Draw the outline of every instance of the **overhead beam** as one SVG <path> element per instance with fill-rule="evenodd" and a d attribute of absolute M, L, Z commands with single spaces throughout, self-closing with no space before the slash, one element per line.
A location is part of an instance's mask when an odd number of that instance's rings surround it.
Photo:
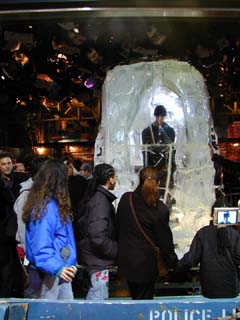
<path fill-rule="evenodd" d="M 58 19 L 67 18 L 76 19 L 93 17 L 98 18 L 135 18 L 139 17 L 152 18 L 231 18 L 231 19 L 240 17 L 240 8 L 236 9 L 219 9 L 203 8 L 199 9 L 183 8 L 116 8 L 66 8 L 62 9 L 58 8 L 52 9 L 34 9 L 4 10 L 0 10 L 0 18 L 5 20 L 35 20 Z"/>

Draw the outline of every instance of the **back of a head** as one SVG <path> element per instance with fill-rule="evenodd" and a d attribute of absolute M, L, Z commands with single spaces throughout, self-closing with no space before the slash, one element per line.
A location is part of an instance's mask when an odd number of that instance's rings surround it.
<path fill-rule="evenodd" d="M 228 236 L 228 232 L 227 228 L 231 228 L 230 226 L 228 227 L 223 227 L 217 228 L 217 249 L 219 254 L 224 254 L 226 250 L 226 248 L 230 248 L 231 245 L 230 244 Z M 212 219 L 214 215 L 214 209 L 217 208 L 225 207 L 229 207 L 229 205 L 225 199 L 224 197 L 220 197 L 216 199 L 212 206 L 211 215 Z"/>
<path fill-rule="evenodd" d="M 167 114 L 165 107 L 162 105 L 158 105 L 157 107 L 156 105 L 154 112 L 154 116 L 160 116 L 165 117 Z"/>
<path fill-rule="evenodd" d="M 220 198 L 216 199 L 212 206 L 211 211 L 211 216 L 212 218 L 214 214 L 214 210 L 215 208 L 224 207 L 230 207 L 229 203 L 226 201 L 224 197 L 222 198 Z"/>
<path fill-rule="evenodd" d="M 30 165 L 30 171 L 31 177 L 34 177 L 40 168 L 43 163 L 48 160 L 50 159 L 47 157 L 41 157 L 37 156 L 33 158 Z"/>
<path fill-rule="evenodd" d="M 102 164 L 96 165 L 94 169 L 93 176 L 96 180 L 98 185 L 105 185 L 107 181 L 109 178 L 114 176 L 115 174 L 115 170 L 111 165 L 104 163 Z"/>
<path fill-rule="evenodd" d="M 89 163 L 83 163 L 80 168 L 81 171 L 88 171 L 90 174 L 92 171 L 92 165 Z"/>
<path fill-rule="evenodd" d="M 159 190 L 160 174 L 158 169 L 153 167 L 144 167 L 140 172 L 139 178 L 139 182 L 144 200 L 148 206 L 155 206 L 157 202 L 159 199 L 160 193 L 159 195 Z"/>
<path fill-rule="evenodd" d="M 40 167 L 34 178 L 34 183 L 30 191 L 29 196 L 24 207 L 23 219 L 26 224 L 29 219 L 31 211 L 34 207 L 34 213 L 33 220 L 38 220 L 41 209 L 45 210 L 47 203 L 52 199 L 56 200 L 61 218 L 64 222 L 70 214 L 70 204 L 68 186 L 68 182 L 67 169 L 65 164 L 61 160 L 57 159 L 49 159 L 44 162 Z"/>
<path fill-rule="evenodd" d="M 104 163 L 103 164 L 99 164 L 94 167 L 93 176 L 88 185 L 88 187 L 86 193 L 86 200 L 88 200 L 93 196 L 96 191 L 97 187 L 100 185 L 105 185 L 109 178 L 114 176 L 115 174 L 115 170 L 111 165 Z"/>
<path fill-rule="evenodd" d="M 0 159 L 7 158 L 13 159 L 12 158 L 12 157 L 10 153 L 6 151 L 0 151 Z"/>
<path fill-rule="evenodd" d="M 63 189 L 68 187 L 67 182 L 67 169 L 65 165 L 61 160 L 57 159 L 50 159 L 45 161 L 44 161 L 40 167 L 35 177 L 34 181 L 35 181 L 34 185 L 38 185 L 38 187 L 42 189 L 43 187 L 46 188 L 46 192 L 50 192 L 51 195 L 53 195 L 55 191 L 60 185 Z"/>

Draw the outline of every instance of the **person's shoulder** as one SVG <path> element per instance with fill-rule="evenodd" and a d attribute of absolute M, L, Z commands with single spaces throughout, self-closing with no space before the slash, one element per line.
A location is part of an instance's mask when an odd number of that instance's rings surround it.
<path fill-rule="evenodd" d="M 121 195 L 120 201 L 122 200 L 126 200 L 124 199 L 128 198 L 128 200 L 131 193 L 134 194 L 133 192 L 128 191 L 124 193 Z"/>
<path fill-rule="evenodd" d="M 203 226 L 198 230 L 197 231 L 195 235 L 197 237 L 205 237 L 210 234 L 214 234 L 215 231 L 216 233 L 217 227 L 215 225 L 211 224 Z"/>
<path fill-rule="evenodd" d="M 118 206 L 118 211 L 119 209 L 121 210 L 125 210 L 125 207 L 129 205 L 129 197 L 131 192 L 129 191 L 124 193 L 121 195 L 117 208 Z"/>
<path fill-rule="evenodd" d="M 86 185 L 88 184 L 88 182 L 84 177 L 80 175 L 75 175 L 77 176 L 70 176 L 69 179 L 69 184 L 74 184 L 79 185 L 77 184 Z"/>
<path fill-rule="evenodd" d="M 170 213 L 168 206 L 161 200 L 159 200 L 156 205 L 156 206 L 151 209 L 154 211 L 160 212 L 160 215 L 162 218 L 169 217 Z"/>
<path fill-rule="evenodd" d="M 174 128 L 170 126 L 167 122 L 166 123 L 165 121 L 163 125 L 164 129 L 173 130 L 174 132 Z"/>
<path fill-rule="evenodd" d="M 94 206 L 97 204 L 95 203 L 102 199 L 105 198 L 104 194 L 102 189 L 98 187 L 94 194 L 88 199 L 87 204 L 88 207 Z"/>
<path fill-rule="evenodd" d="M 233 226 L 228 226 L 226 227 L 229 233 L 235 236 L 236 236 L 240 237 L 240 233 L 238 229 Z"/>
<path fill-rule="evenodd" d="M 139 196 L 142 197 L 141 192 L 139 192 L 140 187 L 138 186 L 135 190 L 131 191 L 127 191 L 122 194 L 121 197 L 122 198 L 128 198 L 129 200 L 130 194 L 134 200 L 135 199 L 139 197 Z"/>
<path fill-rule="evenodd" d="M 166 204 L 160 199 L 157 203 L 158 208 L 163 208 L 167 210 L 169 210 Z"/>
<path fill-rule="evenodd" d="M 111 201 L 111 202 L 117 199 L 117 198 L 114 194 L 104 187 L 100 185 L 101 186 L 98 186 L 96 191 L 93 197 L 95 197 L 95 200 L 99 201 L 100 199 L 100 201 L 104 199 L 106 201 Z"/>
<path fill-rule="evenodd" d="M 142 132 L 143 134 L 149 132 L 150 130 L 150 126 L 148 126 L 142 130 Z"/>
<path fill-rule="evenodd" d="M 28 180 L 30 176 L 29 173 L 23 172 L 19 172 L 13 171 L 11 175 L 12 179 L 18 183 L 20 183 L 27 180 L 27 178 Z"/>
<path fill-rule="evenodd" d="M 31 188 L 33 184 L 33 181 L 31 177 L 27 179 L 20 183 L 20 196 L 22 192 L 25 191 L 29 191 Z"/>

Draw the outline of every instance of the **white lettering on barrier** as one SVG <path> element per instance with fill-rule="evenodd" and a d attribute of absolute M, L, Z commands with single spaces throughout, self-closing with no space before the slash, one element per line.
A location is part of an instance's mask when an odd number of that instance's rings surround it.
<path fill-rule="evenodd" d="M 189 310 L 185 309 L 183 313 L 183 317 L 180 317 L 179 312 L 178 310 L 162 310 L 164 311 L 158 310 L 150 310 L 149 320 L 153 320 L 157 319 L 160 320 L 204 320 L 211 319 L 212 317 L 212 310 L 210 309 L 204 309 L 198 310 L 200 309 L 195 309 Z M 225 317 L 226 315 L 226 309 L 222 309 L 220 314 L 219 317 Z M 232 314 L 236 313 L 235 312 L 235 309 L 233 309 Z"/>

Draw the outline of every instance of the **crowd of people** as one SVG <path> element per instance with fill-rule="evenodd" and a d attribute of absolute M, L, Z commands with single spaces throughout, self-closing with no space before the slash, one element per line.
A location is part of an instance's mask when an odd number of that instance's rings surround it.
<path fill-rule="evenodd" d="M 179 260 L 175 252 L 173 238 L 169 222 L 170 211 L 160 198 L 161 173 L 158 167 L 146 166 L 139 171 L 139 184 L 133 192 L 128 191 L 122 195 L 116 208 L 114 190 L 117 179 L 116 170 L 112 165 L 104 163 L 96 165 L 93 169 L 90 164 L 83 164 L 78 173 L 69 157 L 59 159 L 49 158 L 33 158 L 29 172 L 15 172 L 11 155 L 2 151 L 0 155 L 0 272 L 0 297 L 19 297 L 65 299 L 74 299 L 72 284 L 79 266 L 84 266 L 90 282 L 85 299 L 107 299 L 109 295 L 109 274 L 111 267 L 117 266 L 119 275 L 126 279 L 131 299 L 152 299 L 154 295 L 154 287 L 159 274 L 154 247 L 158 248 L 166 269 L 172 269 L 177 274 L 200 264 L 200 279 L 202 294 L 209 298 L 237 296 L 239 291 L 240 239 L 239 231 L 231 227 L 219 228 L 210 221 L 210 225 L 204 227 L 197 232 L 187 253 Z M 20 274 L 27 269 L 27 277 L 24 282 Z M 149 244 L 146 238 L 150 239 L 154 246 Z"/>

